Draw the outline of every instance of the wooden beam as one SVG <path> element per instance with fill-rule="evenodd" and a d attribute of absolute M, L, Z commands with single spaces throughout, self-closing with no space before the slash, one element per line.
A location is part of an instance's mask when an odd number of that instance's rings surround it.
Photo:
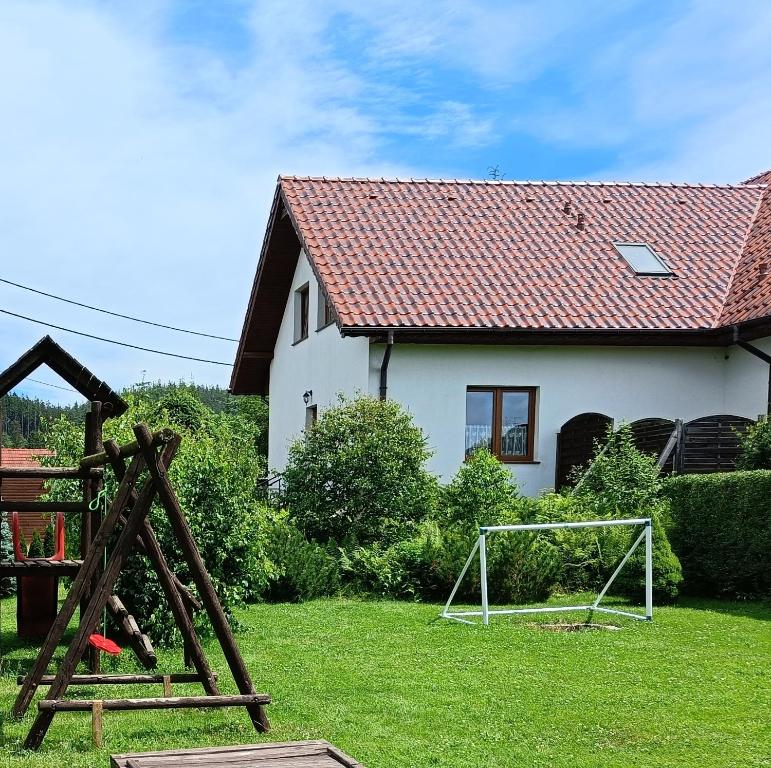
<path fill-rule="evenodd" d="M 0 512 L 9 511 L 51 513 L 60 511 L 65 513 L 76 512 L 82 513 L 88 507 L 81 502 L 65 502 L 43 501 L 20 501 L 4 500 L 0 502 Z"/>
<path fill-rule="evenodd" d="M 102 715 L 103 711 L 103 702 L 100 700 L 95 700 L 91 702 L 92 728 L 92 742 L 95 748 L 102 748 L 104 744 L 103 735 L 103 719 Z"/>
<path fill-rule="evenodd" d="M 122 673 L 114 674 L 100 673 L 98 674 L 76 674 L 72 676 L 71 685 L 122 685 L 151 684 L 162 685 L 166 676 L 172 684 L 185 684 L 200 683 L 202 678 L 196 673 L 172 673 L 168 675 L 154 674 L 140 674 Z M 40 682 L 42 684 L 51 684 L 56 680 L 56 675 L 44 675 Z M 17 676 L 17 684 L 22 685 L 26 680 L 26 676 Z"/>
<path fill-rule="evenodd" d="M 0 561 L 0 576 L 7 577 L 32 576 L 37 575 L 44 576 L 48 574 L 57 577 L 67 576 L 72 577 L 77 575 L 82 566 L 82 560 L 68 560 L 54 561 L 41 558 L 33 558 L 22 561 Z"/>
<path fill-rule="evenodd" d="M 174 697 L 164 697 L 140 699 L 125 699 L 101 700 L 102 711 L 122 711 L 164 709 L 212 708 L 243 706 L 260 706 L 270 704 L 271 700 L 270 696 L 266 694 L 251 694 L 249 695 L 233 695 Z M 45 699 L 38 702 L 38 708 L 41 713 L 70 712 L 90 711 L 94 700 Z"/>
<path fill-rule="evenodd" d="M 84 456 L 79 463 L 80 468 L 88 468 L 102 466 L 108 462 L 109 458 L 105 451 L 101 451 L 90 455 Z M 162 429 L 152 434 L 151 439 L 151 446 L 156 447 L 167 444 L 175 438 L 174 432 L 169 429 Z M 141 449 L 137 440 L 129 443 L 119 446 L 119 454 L 120 458 L 130 458 L 138 454 Z"/>
<path fill-rule="evenodd" d="M 83 469 L 76 467 L 18 467 L 0 466 L 0 479 L 97 479 L 103 477 L 103 469 L 99 468 Z"/>

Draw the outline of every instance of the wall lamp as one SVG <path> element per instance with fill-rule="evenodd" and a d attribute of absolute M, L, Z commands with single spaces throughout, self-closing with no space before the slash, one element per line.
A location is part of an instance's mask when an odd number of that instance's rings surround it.
<path fill-rule="evenodd" d="M 302 398 L 306 406 L 308 405 L 312 398 L 313 393 L 312 390 L 306 390 L 303 395 Z"/>

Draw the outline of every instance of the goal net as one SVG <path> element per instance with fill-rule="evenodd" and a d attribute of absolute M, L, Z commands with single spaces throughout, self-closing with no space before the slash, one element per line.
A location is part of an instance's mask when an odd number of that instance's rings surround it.
<path fill-rule="evenodd" d="M 490 616 L 503 615 L 576 611 L 593 611 L 619 615 L 638 620 L 652 620 L 653 607 L 652 540 L 652 523 L 650 518 L 636 518 L 573 522 L 486 526 L 480 527 L 478 537 L 443 609 L 440 617 L 467 623 L 474 623 L 471 619 L 480 616 L 484 625 L 488 625 Z M 642 526 L 642 530 L 598 594 L 593 603 L 581 605 L 508 608 L 491 608 L 488 599 L 487 540 L 491 535 L 514 534 L 518 532 L 576 528 L 594 528 L 612 526 Z M 608 590 L 635 551 L 644 542 L 645 553 L 645 614 L 606 607 L 600 604 Z M 452 603 L 464 578 L 478 554 L 481 591 L 481 610 L 451 610 Z"/>

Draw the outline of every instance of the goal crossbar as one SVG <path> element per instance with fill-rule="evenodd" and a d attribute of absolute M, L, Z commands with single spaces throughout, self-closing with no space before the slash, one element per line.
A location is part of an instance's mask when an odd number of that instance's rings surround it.
<path fill-rule="evenodd" d="M 480 527 L 478 536 L 440 616 L 467 624 L 474 624 L 467 617 L 481 617 L 483 625 L 489 625 L 489 616 L 576 611 L 594 611 L 622 616 L 634 619 L 651 621 L 653 612 L 652 587 L 652 523 L 650 517 L 625 519 L 487 526 Z M 591 604 L 568 606 L 556 606 L 500 609 L 490 608 L 488 597 L 487 572 L 487 536 L 494 533 L 577 528 L 608 527 L 622 525 L 630 526 L 641 525 L 643 529 Z M 612 584 L 637 548 L 644 541 L 645 551 L 645 615 L 599 605 Z M 479 553 L 480 572 L 481 610 L 451 611 L 451 605 L 477 553 Z"/>

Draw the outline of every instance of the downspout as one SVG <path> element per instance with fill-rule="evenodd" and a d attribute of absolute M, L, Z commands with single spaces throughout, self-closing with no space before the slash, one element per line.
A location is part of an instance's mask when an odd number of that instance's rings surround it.
<path fill-rule="evenodd" d="M 379 394 L 380 400 L 386 400 L 387 394 L 388 368 L 394 341 L 394 334 L 392 330 L 388 331 L 387 343 L 380 370 L 380 381 Z"/>
<path fill-rule="evenodd" d="M 733 340 L 736 345 L 767 363 L 769 367 L 767 398 L 767 415 L 771 415 L 771 356 L 753 345 L 739 339 L 739 330 L 737 326 L 733 326 Z"/>

